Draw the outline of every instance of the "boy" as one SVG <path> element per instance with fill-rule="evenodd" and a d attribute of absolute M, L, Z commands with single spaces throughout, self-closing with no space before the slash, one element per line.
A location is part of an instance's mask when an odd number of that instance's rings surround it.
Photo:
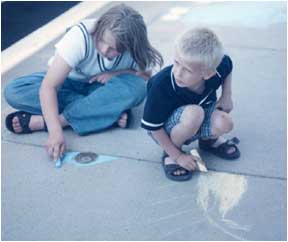
<path fill-rule="evenodd" d="M 196 167 L 195 158 L 191 155 L 185 154 L 181 149 L 182 145 L 189 143 L 199 139 L 199 147 L 223 158 L 228 159 L 235 159 L 240 157 L 240 153 L 235 143 L 231 140 L 225 140 L 221 135 L 230 132 L 234 126 L 231 118 L 228 114 L 233 108 L 231 93 L 232 62 L 229 56 L 225 55 L 222 45 L 218 38 L 211 30 L 204 28 L 197 28 L 188 31 L 181 35 L 176 42 L 175 47 L 175 51 L 174 64 L 165 68 L 149 80 L 148 85 L 148 93 L 144 111 L 144 116 L 141 123 L 142 127 L 148 130 L 148 134 L 165 150 L 162 159 L 164 170 L 167 177 L 173 180 L 182 181 L 191 179 L 192 172 Z M 216 90 L 222 85 L 222 94 L 217 102 Z"/>

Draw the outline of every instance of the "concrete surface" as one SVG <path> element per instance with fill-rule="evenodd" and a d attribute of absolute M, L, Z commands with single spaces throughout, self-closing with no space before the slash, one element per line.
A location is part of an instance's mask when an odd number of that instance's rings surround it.
<path fill-rule="evenodd" d="M 139 126 L 143 108 L 143 104 L 133 110 L 133 128 L 128 130 L 112 129 L 102 133 L 79 137 L 70 130 L 65 130 L 69 151 L 89 151 L 118 157 L 115 161 L 84 168 L 66 164 L 59 171 L 49 162 L 43 146 L 47 137 L 46 133 L 40 132 L 29 135 L 15 135 L 6 130 L 4 123 L 5 117 L 12 110 L 1 95 L 2 111 L 2 240 L 286 240 L 287 187 L 286 99 L 287 62 L 286 34 L 286 6 L 284 2 L 269 3 L 253 2 L 217 3 L 169 2 L 130 2 L 127 3 L 142 13 L 147 24 L 151 42 L 164 56 L 166 65 L 172 62 L 173 42 L 177 35 L 190 26 L 205 25 L 215 30 L 223 42 L 234 63 L 233 82 L 234 109 L 232 114 L 235 124 L 232 134 L 240 138 L 241 159 L 229 163 L 206 153 L 201 153 L 210 170 L 208 174 L 196 173 L 191 181 L 179 184 L 166 179 L 160 165 L 161 151 Z M 53 47 L 55 40 L 37 53 L 2 75 L 2 92 L 7 82 L 18 76 L 45 69 L 47 60 L 53 53 Z M 114 3 L 110 3 L 90 17 L 96 17 Z M 197 147 L 197 142 L 185 148 Z"/>

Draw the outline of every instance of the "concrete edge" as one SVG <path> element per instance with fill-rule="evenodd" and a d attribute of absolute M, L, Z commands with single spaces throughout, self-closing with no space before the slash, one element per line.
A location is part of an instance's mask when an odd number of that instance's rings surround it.
<path fill-rule="evenodd" d="M 90 15 L 94 12 L 101 8 L 105 5 L 109 3 L 108 1 L 85 1 L 87 2 L 82 2 L 75 6 L 71 8 L 62 14 L 46 24 L 20 40 L 8 48 L 1 52 L 1 73 L 2 75 L 6 72 L 25 59 L 33 54 L 53 40 L 62 33 L 64 33 L 66 28 L 78 22 L 82 19 Z"/>

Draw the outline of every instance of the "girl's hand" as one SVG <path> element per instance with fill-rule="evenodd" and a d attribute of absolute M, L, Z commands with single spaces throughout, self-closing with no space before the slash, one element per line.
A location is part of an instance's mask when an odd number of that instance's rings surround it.
<path fill-rule="evenodd" d="M 92 78 L 89 81 L 90 85 L 91 84 L 96 81 L 103 84 L 107 83 L 113 76 L 113 74 L 108 72 L 104 72 L 106 73 L 101 73 L 96 75 Z"/>
<path fill-rule="evenodd" d="M 63 132 L 59 132 L 58 134 L 49 134 L 49 135 L 46 146 L 48 154 L 51 160 L 55 161 L 60 158 L 62 158 L 66 149 L 66 146 L 64 138 Z"/>
<path fill-rule="evenodd" d="M 176 160 L 177 164 L 178 164 L 182 167 L 188 170 L 194 170 L 197 168 L 196 159 L 196 158 L 192 157 L 194 156 L 188 154 L 182 153 Z"/>
<path fill-rule="evenodd" d="M 218 108 L 223 111 L 228 113 L 232 111 L 233 107 L 233 102 L 231 96 L 221 96 L 218 101 L 216 105 L 216 108 Z"/>

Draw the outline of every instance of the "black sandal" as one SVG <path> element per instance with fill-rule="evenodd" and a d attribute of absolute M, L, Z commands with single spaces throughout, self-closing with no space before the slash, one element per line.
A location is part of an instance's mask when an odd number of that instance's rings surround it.
<path fill-rule="evenodd" d="M 205 140 L 201 139 L 199 139 L 198 144 L 199 144 L 199 148 L 203 150 L 208 151 L 214 154 L 215 155 L 228 160 L 232 160 L 236 159 L 240 157 L 240 152 L 237 146 L 236 145 L 240 142 L 238 138 L 236 137 L 231 138 L 233 139 L 228 140 L 225 142 L 216 147 L 211 146 L 216 142 L 218 138 Z M 235 148 L 235 151 L 231 153 L 226 152 L 232 147 Z"/>
<path fill-rule="evenodd" d="M 5 121 L 6 123 L 6 128 L 10 131 L 17 134 L 29 134 L 33 132 L 29 127 L 29 125 L 31 117 L 33 114 L 23 111 L 17 111 L 12 113 L 11 113 L 7 116 Z M 22 130 L 21 132 L 15 132 L 15 131 L 13 127 L 13 119 L 16 115 L 17 116 L 19 120 Z M 44 130 L 47 131 L 47 127 L 45 121 L 44 122 Z"/>
<path fill-rule="evenodd" d="M 192 177 L 192 172 L 184 168 L 177 164 L 165 164 L 165 158 L 169 155 L 164 152 L 162 156 L 162 164 L 166 177 L 174 181 L 187 181 L 191 179 Z M 185 171 L 185 173 L 180 175 L 174 175 L 174 172 L 178 170 L 183 171 Z"/>

